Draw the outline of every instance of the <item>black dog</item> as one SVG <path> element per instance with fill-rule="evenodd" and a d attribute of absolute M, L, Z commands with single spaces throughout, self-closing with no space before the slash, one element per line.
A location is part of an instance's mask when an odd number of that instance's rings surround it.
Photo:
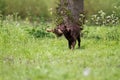
<path fill-rule="evenodd" d="M 76 42 L 77 39 L 78 41 L 78 46 L 80 49 L 80 44 L 81 40 L 80 33 L 82 29 L 81 27 L 80 29 L 80 26 L 76 24 L 67 25 L 67 27 L 65 24 L 61 24 L 59 25 L 54 29 L 50 30 L 52 29 L 47 29 L 48 32 L 53 32 L 54 33 L 59 37 L 63 35 L 64 35 L 67 40 L 68 40 L 68 44 L 70 49 L 74 49 Z"/>

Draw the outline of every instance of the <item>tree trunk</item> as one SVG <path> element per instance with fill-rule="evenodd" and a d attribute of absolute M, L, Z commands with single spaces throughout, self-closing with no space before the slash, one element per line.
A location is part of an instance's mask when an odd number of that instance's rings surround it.
<path fill-rule="evenodd" d="M 82 25 L 82 24 L 84 21 L 81 22 L 79 21 L 81 17 L 80 18 L 80 14 L 83 14 L 84 6 L 84 0 L 60 0 L 60 3 L 63 8 L 63 5 L 66 9 L 70 11 L 71 15 L 71 16 L 73 20 L 70 19 L 68 15 L 66 16 L 67 15 L 63 15 L 64 18 L 63 19 L 65 23 L 70 23 L 68 22 L 76 23 Z M 71 20 L 71 21 L 70 22 L 70 20 Z"/>

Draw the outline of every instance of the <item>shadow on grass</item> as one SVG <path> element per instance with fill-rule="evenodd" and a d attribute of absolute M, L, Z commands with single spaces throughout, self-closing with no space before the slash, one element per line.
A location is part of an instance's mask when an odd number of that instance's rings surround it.
<path fill-rule="evenodd" d="M 80 49 L 79 47 L 75 48 L 76 49 L 78 50 L 85 49 L 85 45 L 81 46 L 80 45 Z"/>

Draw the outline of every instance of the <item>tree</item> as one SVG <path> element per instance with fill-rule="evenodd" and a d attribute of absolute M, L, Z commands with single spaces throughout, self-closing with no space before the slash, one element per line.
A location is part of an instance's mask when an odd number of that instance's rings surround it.
<path fill-rule="evenodd" d="M 83 14 L 84 6 L 84 0 L 60 0 L 60 4 L 59 2 L 57 9 L 56 7 L 57 12 L 56 10 L 57 15 L 59 15 L 58 19 L 56 20 L 59 21 L 58 24 L 61 23 L 65 22 L 63 23 L 67 24 L 71 24 L 72 23 L 79 24 L 81 27 L 84 22 L 84 16 L 81 14 Z"/>

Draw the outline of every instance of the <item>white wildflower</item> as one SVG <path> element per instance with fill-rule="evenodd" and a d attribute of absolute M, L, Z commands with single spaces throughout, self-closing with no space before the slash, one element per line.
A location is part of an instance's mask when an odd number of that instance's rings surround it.
<path fill-rule="evenodd" d="M 90 73 L 90 68 L 85 68 L 83 72 L 83 74 L 84 76 L 88 76 Z"/>

